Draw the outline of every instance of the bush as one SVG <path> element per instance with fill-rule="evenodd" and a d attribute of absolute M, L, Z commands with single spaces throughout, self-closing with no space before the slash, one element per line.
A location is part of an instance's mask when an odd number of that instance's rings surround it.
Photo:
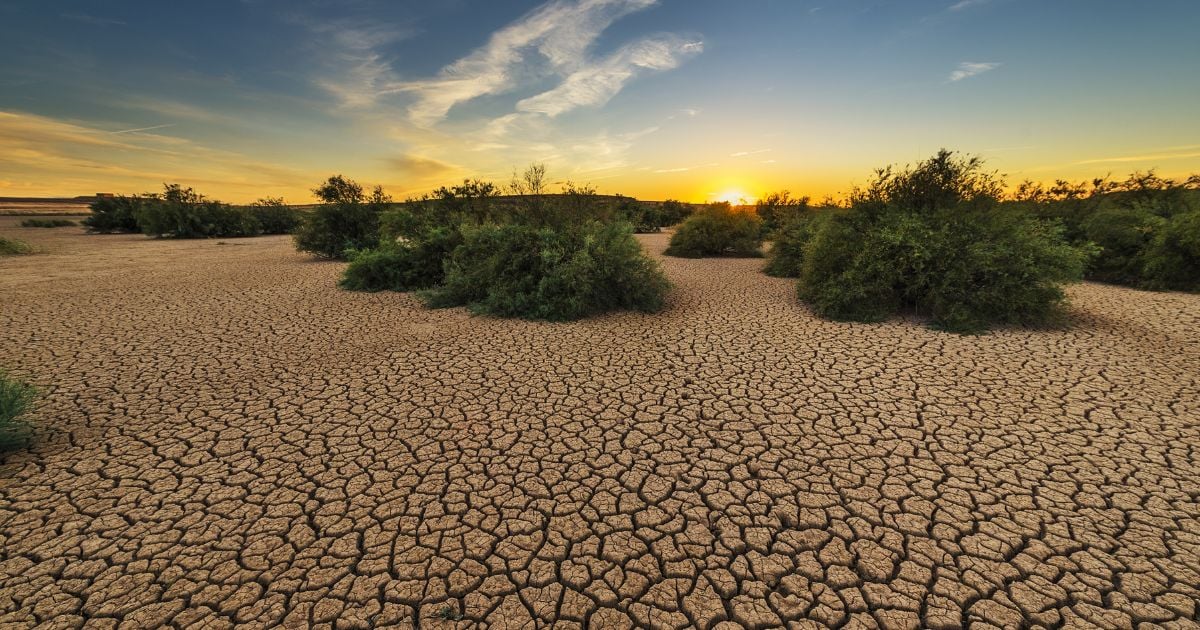
<path fill-rule="evenodd" d="M 678 225 L 688 218 L 692 213 L 692 207 L 679 201 L 670 199 L 664 201 L 660 204 L 659 211 L 662 227 Z"/>
<path fill-rule="evenodd" d="M 734 210 L 729 203 L 714 203 L 696 212 L 677 228 L 665 253 L 670 256 L 693 258 L 719 256 L 733 256 L 752 257 L 761 256 L 760 248 L 762 241 L 761 221 L 756 215 Z"/>
<path fill-rule="evenodd" d="M 33 402 L 36 396 L 36 390 L 30 385 L 12 378 L 0 370 L 0 451 L 8 450 L 26 444 L 30 438 L 31 428 L 22 418 Z"/>
<path fill-rule="evenodd" d="M 1061 284 L 1078 280 L 1095 249 L 1068 245 L 1059 225 L 998 208 L 999 184 L 976 159 L 959 159 L 944 151 L 910 171 L 881 170 L 868 190 L 855 192 L 850 210 L 832 215 L 821 223 L 802 252 L 799 295 L 821 315 L 840 320 L 878 321 L 907 308 L 931 317 L 933 325 L 956 332 L 979 332 L 994 324 L 1032 324 L 1046 321 L 1064 300 Z"/>
<path fill-rule="evenodd" d="M 1143 251 L 1155 239 L 1155 234 L 1166 221 L 1162 218 L 1139 208 L 1108 207 L 1095 212 L 1082 223 L 1084 238 L 1102 248 L 1090 267 L 1089 278 L 1100 281 L 1135 285 L 1141 283 L 1144 264 Z"/>
<path fill-rule="evenodd" d="M 132 233 L 141 231 L 135 215 L 143 201 L 140 197 L 129 196 L 99 197 L 89 206 L 92 214 L 83 220 L 83 224 L 91 231 L 103 233 L 126 232 Z"/>
<path fill-rule="evenodd" d="M 333 259 L 346 259 L 350 252 L 372 249 L 379 245 L 380 214 L 390 201 L 378 186 L 369 200 L 363 193 L 362 186 L 337 174 L 332 177 L 312 192 L 325 203 L 305 216 L 295 234 L 295 242 L 298 250 L 311 253 L 319 257 Z"/>
<path fill-rule="evenodd" d="M 609 311 L 627 309 L 654 312 L 661 310 L 669 284 L 656 263 L 647 257 L 632 234 L 629 224 L 588 222 L 554 228 L 518 223 L 504 224 L 466 225 L 462 227 L 463 243 L 446 259 L 444 284 L 423 294 L 431 307 L 469 306 L 473 311 L 497 316 L 552 320 L 571 320 Z"/>
<path fill-rule="evenodd" d="M 1149 288 L 1190 291 L 1200 291 L 1200 211 L 1191 211 L 1172 216 L 1157 232 L 1145 251 L 1143 269 L 1146 284 Z"/>
<path fill-rule="evenodd" d="M 767 255 L 767 263 L 763 270 L 769 276 L 795 278 L 800 276 L 804 258 L 804 249 L 815 233 L 820 229 L 822 221 L 829 216 L 829 212 L 816 213 L 812 210 L 792 217 L 774 231 L 774 239 L 770 250 Z"/>
<path fill-rule="evenodd" d="M 49 219 L 30 218 L 21 221 L 20 226 L 28 228 L 56 228 L 76 225 L 75 221 L 64 219 Z"/>
<path fill-rule="evenodd" d="M 386 290 L 402 292 L 433 287 L 442 282 L 444 275 L 444 261 L 462 241 L 461 234 L 457 228 L 438 227 L 429 230 L 421 235 L 421 239 L 403 242 L 389 241 L 375 249 L 354 251 L 349 254 L 350 264 L 344 272 L 339 284 L 343 289 L 372 292 Z"/>
<path fill-rule="evenodd" d="M 10 238 L 0 236 L 0 256 L 32 254 L 34 250 L 30 245 L 21 240 Z"/>
<path fill-rule="evenodd" d="M 788 190 L 768 195 L 757 202 L 755 211 L 762 222 L 762 232 L 766 238 L 772 238 L 776 231 L 792 222 L 797 216 L 805 214 L 809 211 L 810 197 L 792 198 Z"/>
<path fill-rule="evenodd" d="M 301 217 L 299 213 L 284 203 L 282 198 L 263 198 L 251 204 L 248 210 L 258 225 L 258 230 L 260 234 L 270 235 L 287 234 L 294 232 L 301 222 Z"/>

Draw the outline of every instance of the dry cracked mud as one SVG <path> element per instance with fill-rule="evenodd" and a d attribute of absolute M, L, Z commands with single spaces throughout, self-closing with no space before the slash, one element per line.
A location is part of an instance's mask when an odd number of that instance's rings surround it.
<path fill-rule="evenodd" d="M 346 293 L 334 288 L 341 264 L 316 262 L 292 251 L 288 238 L 169 242 L 130 236 L 84 236 L 81 229 L 22 230 L 0 218 L 0 229 L 42 246 L 46 254 L 0 260 L 0 333 L 6 366 L 29 375 L 44 389 L 36 447 L 6 456 L 0 469 L 0 627 L 289 627 L 898 628 L 1019 627 L 1196 628 L 1200 590 L 1200 296 L 1144 292 L 1090 284 L 1072 288 L 1073 324 L 1066 330 L 1003 330 L 978 338 L 939 333 L 905 320 L 866 326 L 822 321 L 794 301 L 792 283 L 765 277 L 755 260 L 663 260 L 677 289 L 662 315 L 617 314 L 570 325 L 511 321 L 422 309 L 411 295 Z M 665 236 L 642 238 L 652 253 L 665 248 Z"/>

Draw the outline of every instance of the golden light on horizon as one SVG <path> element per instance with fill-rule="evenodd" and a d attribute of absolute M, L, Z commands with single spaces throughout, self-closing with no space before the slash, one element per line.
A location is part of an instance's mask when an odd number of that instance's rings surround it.
<path fill-rule="evenodd" d="M 746 193 L 743 189 L 737 188 L 728 188 L 710 196 L 710 201 L 717 202 L 727 202 L 735 206 L 753 204 L 757 200 L 756 196 Z"/>

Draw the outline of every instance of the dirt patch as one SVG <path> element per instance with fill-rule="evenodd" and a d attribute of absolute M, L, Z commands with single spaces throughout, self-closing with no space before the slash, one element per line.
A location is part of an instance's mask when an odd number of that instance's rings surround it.
<path fill-rule="evenodd" d="M 46 253 L 0 260 L 0 334 L 7 366 L 32 377 L 47 393 L 35 417 L 42 430 L 36 449 L 7 456 L 0 470 L 0 625 L 77 624 L 89 617 L 128 621 L 136 626 L 252 624 L 460 627 L 482 619 L 515 628 L 531 621 L 593 627 L 777 626 L 796 619 L 822 626 L 954 628 L 985 621 L 1000 627 L 1064 624 L 1127 627 L 1146 621 L 1185 628 L 1196 619 L 1200 579 L 1200 296 L 1141 292 L 1087 283 L 1072 289 L 1076 324 L 1066 331 L 1002 330 L 979 338 L 943 334 L 903 321 L 872 325 L 823 322 L 795 301 L 793 284 L 757 273 L 762 260 L 662 260 L 677 288 L 662 315 L 618 314 L 571 324 L 525 323 L 422 308 L 411 295 L 343 293 L 334 286 L 342 266 L 295 254 L 287 237 L 166 242 L 135 235 L 85 236 L 82 228 L 22 229 L 0 217 L 0 230 L 36 245 Z M 640 238 L 656 256 L 667 245 L 664 234 Z"/>

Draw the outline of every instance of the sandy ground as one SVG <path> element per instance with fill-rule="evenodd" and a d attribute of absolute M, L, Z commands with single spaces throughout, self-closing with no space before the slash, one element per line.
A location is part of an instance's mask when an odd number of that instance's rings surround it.
<path fill-rule="evenodd" d="M 408 295 L 346 293 L 334 288 L 341 264 L 310 261 L 281 237 L 217 241 L 156 241 L 137 236 L 85 236 L 81 228 L 23 229 L 0 217 L 0 231 L 40 245 L 46 254 L 0 259 L 0 337 L 5 365 L 31 376 L 47 393 L 35 416 L 42 430 L 35 449 L 6 456 L 0 470 L 0 627 L 230 626 L 443 627 L 701 627 L 1012 628 L 1024 626 L 1196 628 L 1200 593 L 1200 296 L 1141 292 L 1092 284 L 1072 288 L 1075 324 L 1069 330 L 1001 331 L 976 339 L 935 332 L 909 322 L 856 325 L 820 321 L 794 300 L 792 283 L 762 276 L 755 260 L 664 260 L 677 291 L 662 315 L 619 314 L 570 325 L 472 318 L 463 310 L 427 311 Z M 654 235 L 642 240 L 656 254 L 667 241 Z"/>

